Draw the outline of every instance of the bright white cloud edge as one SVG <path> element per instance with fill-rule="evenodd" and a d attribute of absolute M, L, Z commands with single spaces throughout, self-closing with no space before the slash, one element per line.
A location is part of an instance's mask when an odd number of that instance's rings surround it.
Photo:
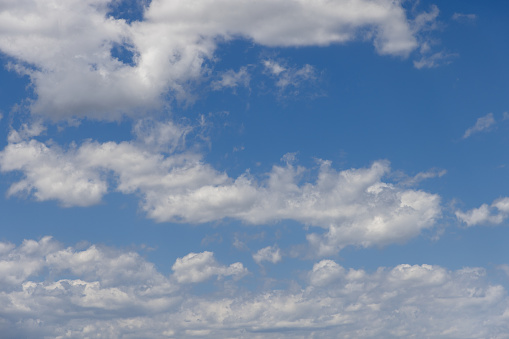
<path fill-rule="evenodd" d="M 465 268 L 451 272 L 439 266 L 402 264 L 393 268 L 380 268 L 373 272 L 343 267 L 331 260 L 317 261 L 303 280 L 293 282 L 293 288 L 282 290 L 267 288 L 255 292 L 241 288 L 243 281 L 227 278 L 230 267 L 237 267 L 232 271 L 247 273 L 241 262 L 228 266 L 217 263 L 212 252 L 192 253 L 175 261 L 174 274 L 162 275 L 154 265 L 135 252 L 93 245 L 85 249 L 66 247 L 47 236 L 38 241 L 26 240 L 19 246 L 9 243 L 0 243 L 0 332 L 5 336 L 31 338 L 176 338 L 200 336 L 211 338 L 329 338 L 344 337 L 367 338 L 379 337 L 456 338 L 505 338 L 509 330 L 509 302 L 505 288 L 487 281 L 483 268 Z M 194 273 L 204 268 L 219 278 L 214 284 L 215 292 L 204 296 L 193 292 L 189 284 L 206 281 Z M 181 280 L 186 275 L 194 278 Z"/>

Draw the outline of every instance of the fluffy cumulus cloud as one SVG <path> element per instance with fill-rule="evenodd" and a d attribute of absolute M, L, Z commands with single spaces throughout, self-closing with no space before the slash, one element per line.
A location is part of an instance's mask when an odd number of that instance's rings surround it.
<path fill-rule="evenodd" d="M 426 22 L 435 20 L 437 10 L 415 16 L 414 20 L 409 19 L 400 2 L 389 0 L 324 1 L 292 0 L 249 1 L 227 0 L 216 1 L 204 0 L 186 1 L 168 0 L 154 0 L 146 7 L 140 20 L 128 21 L 111 15 L 112 0 L 25 0 L 3 2 L 0 8 L 0 51 L 10 58 L 9 69 L 29 76 L 33 86 L 35 100 L 30 103 L 32 112 L 56 119 L 67 119 L 71 117 L 89 117 L 99 119 L 116 119 L 125 114 L 136 114 L 161 107 L 169 92 L 172 98 L 187 99 L 190 85 L 200 80 L 205 70 L 205 61 L 212 61 L 218 44 L 228 40 L 241 37 L 266 46 L 304 46 L 342 43 L 356 39 L 371 40 L 379 54 L 406 56 L 419 46 L 418 37 Z M 242 69 L 238 72 L 225 73 L 222 79 L 214 84 L 216 88 L 249 82 L 248 74 Z M 306 68 L 294 76 L 305 76 Z"/>
<path fill-rule="evenodd" d="M 304 279 L 286 291 L 269 289 L 253 292 L 218 283 L 215 293 L 205 296 L 195 294 L 187 285 L 197 279 L 185 279 L 178 283 L 174 277 L 161 274 L 153 265 L 134 252 L 93 245 L 81 250 L 71 247 L 66 248 L 48 236 L 38 241 L 26 240 L 19 246 L 8 243 L 0 243 L 1 282 L 0 287 L 0 332 L 7 337 L 43 338 L 175 338 L 201 336 L 212 338 L 238 337 L 249 338 L 307 338 L 322 337 L 369 338 L 378 337 L 503 338 L 508 331 L 509 303 L 504 287 L 488 283 L 483 269 L 470 267 L 452 272 L 438 266 L 405 264 L 390 268 L 380 268 L 373 272 L 345 268 L 331 260 L 323 260 L 314 264 Z M 190 254 L 176 260 L 173 275 L 182 270 L 204 269 L 229 270 L 234 264 L 228 267 L 217 263 L 210 252 Z M 243 280 L 230 282 L 240 286 Z"/>
<path fill-rule="evenodd" d="M 326 233 L 310 234 L 308 238 L 320 255 L 328 255 L 348 245 L 372 246 L 404 241 L 419 234 L 422 230 L 433 226 L 440 213 L 440 198 L 436 195 L 383 182 L 383 177 L 391 171 L 387 161 L 375 161 L 370 167 L 337 171 L 326 161 L 322 161 L 315 180 L 311 182 L 302 182 L 303 174 L 310 170 L 288 162 L 284 165 L 276 165 L 264 177 L 256 178 L 247 172 L 234 179 L 202 162 L 198 155 L 186 152 L 167 153 L 154 151 L 152 139 L 140 138 L 130 142 L 88 142 L 65 150 L 55 145 L 49 146 L 39 141 L 33 140 L 10 143 L 0 154 L 0 171 L 21 171 L 25 176 L 8 190 L 10 194 L 25 192 L 32 193 L 37 200 L 58 200 L 65 206 L 84 206 L 97 203 L 111 186 L 117 191 L 127 194 L 138 194 L 141 198 L 141 206 L 150 218 L 160 222 L 204 223 L 229 218 L 237 219 L 250 224 L 264 224 L 287 219 L 326 229 Z"/>
<path fill-rule="evenodd" d="M 465 212 L 458 210 L 455 213 L 456 217 L 462 222 L 468 226 L 483 225 L 495 225 L 500 224 L 509 217 L 509 198 L 505 197 L 496 200 L 490 205 L 486 204 L 482 204 L 479 208 L 472 209 Z"/>

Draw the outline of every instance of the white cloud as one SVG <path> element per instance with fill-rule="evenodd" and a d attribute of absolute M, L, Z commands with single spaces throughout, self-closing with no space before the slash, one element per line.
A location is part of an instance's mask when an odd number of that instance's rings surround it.
<path fill-rule="evenodd" d="M 494 118 L 493 113 L 488 113 L 487 115 L 482 117 L 478 118 L 474 126 L 471 127 L 466 130 L 463 136 L 463 140 L 471 136 L 472 134 L 480 132 L 488 131 L 496 122 Z"/>
<path fill-rule="evenodd" d="M 172 153 L 179 149 L 185 149 L 185 139 L 187 134 L 191 132 L 193 128 L 191 126 L 183 125 L 178 125 L 171 121 L 156 121 L 152 119 L 145 119 L 143 120 L 139 120 L 134 126 L 134 133 L 136 134 L 138 141 L 140 141 L 148 148 L 154 151 L 157 151 L 165 153 Z"/>
<path fill-rule="evenodd" d="M 423 26 L 420 20 L 410 21 L 400 3 L 387 0 L 358 0 L 346 2 L 266 0 L 254 2 L 245 0 L 196 1 L 192 3 L 170 0 L 153 0 L 143 14 L 143 20 L 129 23 L 122 19 L 116 19 L 108 15 L 110 0 L 71 0 L 63 2 L 54 0 L 25 0 L 5 2 L 0 9 L 0 51 L 13 59 L 8 68 L 31 77 L 35 98 L 31 106 L 32 112 L 56 119 L 67 119 L 73 117 L 85 117 L 110 120 L 119 118 L 123 114 L 138 114 L 161 107 L 166 94 L 181 99 L 189 98 L 189 87 L 203 76 L 205 60 L 213 60 L 215 50 L 219 42 L 241 37 L 266 46 L 295 46 L 326 45 L 371 37 L 378 54 L 399 55 L 405 57 L 419 46 L 416 37 Z M 132 60 L 123 62 L 112 56 L 111 50 L 121 48 L 132 54 Z M 232 73 L 216 84 L 231 87 L 239 73 Z M 243 74 L 238 81 L 247 81 Z"/>
<path fill-rule="evenodd" d="M 223 276 L 233 276 L 237 279 L 242 277 L 248 273 L 247 269 L 239 262 L 234 263 L 227 267 L 218 264 L 214 257 L 212 252 L 205 251 L 201 253 L 190 253 L 182 258 L 178 258 L 172 268 L 174 272 L 173 277 L 180 283 L 195 283 L 202 282 L 214 276 L 222 277 Z"/>
<path fill-rule="evenodd" d="M 8 196 L 25 192 L 32 193 L 37 200 L 42 201 L 55 199 L 61 202 L 63 206 L 87 206 L 99 203 L 102 197 L 107 191 L 107 184 L 101 177 L 100 173 L 89 168 L 84 164 L 76 161 L 75 149 L 71 149 L 65 152 L 56 146 L 48 147 L 44 144 L 35 140 L 8 145 L 0 154 L 0 170 L 3 172 L 15 170 L 22 170 L 25 176 L 22 180 L 12 185 L 8 191 Z"/>
<path fill-rule="evenodd" d="M 277 76 L 283 72 L 287 71 L 285 70 L 288 70 L 279 63 L 273 60 L 268 59 L 263 61 L 263 64 L 265 68 L 268 72 L 269 74 Z"/>
<path fill-rule="evenodd" d="M 441 215 L 440 197 L 419 190 L 405 189 L 383 182 L 382 178 L 390 172 L 388 161 L 375 161 L 369 168 L 351 169 L 338 172 L 331 167 L 330 162 L 323 161 L 314 182 L 301 182 L 301 176 L 307 169 L 287 163 L 283 166 L 274 166 L 264 180 L 258 180 L 247 172 L 236 178 L 230 178 L 227 174 L 216 171 L 209 165 L 202 162 L 199 155 L 188 153 L 171 153 L 166 155 L 155 152 L 145 142 L 86 142 L 80 146 L 64 150 L 55 145 L 49 146 L 34 140 L 8 145 L 0 154 L 0 168 L 3 172 L 20 170 L 25 176 L 9 188 L 9 194 L 32 193 L 37 200 L 59 200 L 63 206 L 86 206 L 99 202 L 108 189 L 108 185 L 115 185 L 116 190 L 125 194 L 140 194 L 142 207 L 149 217 L 160 222 L 202 223 L 229 218 L 233 218 L 252 224 L 264 224 L 287 219 L 329 230 L 324 234 L 311 234 L 307 237 L 319 255 L 329 255 L 349 245 L 370 246 L 402 242 L 417 235 L 424 229 L 432 227 Z"/>
<path fill-rule="evenodd" d="M 46 114 L 53 118 L 64 118 L 72 116 L 88 116 L 108 118 L 113 117 L 100 115 L 110 109 L 114 115 L 132 105 L 138 105 L 142 95 L 149 96 L 154 99 L 147 87 L 134 85 L 139 78 L 132 69 L 111 57 L 110 50 L 113 44 L 123 44 L 123 40 L 129 40 L 128 35 L 129 26 L 123 21 L 106 17 L 108 0 L 68 1 L 64 2 L 58 1 L 27 0 L 25 1 L 10 1 L 0 9 L 0 50 L 17 61 L 10 65 L 11 69 L 29 75 L 33 84 L 37 100 L 32 107 L 33 112 Z"/>
<path fill-rule="evenodd" d="M 28 278 L 33 275 L 41 272 L 44 266 L 44 256 L 56 249 L 56 243 L 49 237 L 44 237 L 39 242 L 32 240 L 24 240 L 21 246 L 17 247 L 9 243 L 0 243 L 0 267 L 0 281 L 4 289 L 20 284 Z"/>
<path fill-rule="evenodd" d="M 486 203 L 482 205 L 478 208 L 475 208 L 464 212 L 457 210 L 455 214 L 457 218 L 468 226 L 473 226 L 481 224 L 500 224 L 509 217 L 509 198 L 506 197 L 495 200 L 489 207 Z"/>
<path fill-rule="evenodd" d="M 23 123 L 19 129 L 17 130 L 12 129 L 9 133 L 7 139 L 9 143 L 17 143 L 27 139 L 41 135 L 42 133 L 46 131 L 46 126 L 39 120 L 28 122 L 29 123 Z"/>
<path fill-rule="evenodd" d="M 240 68 L 238 72 L 236 72 L 233 70 L 229 70 L 220 74 L 221 80 L 213 81 L 211 85 L 214 90 L 220 90 L 224 88 L 235 88 L 241 86 L 248 87 L 250 82 L 250 75 L 246 66 Z"/>
<path fill-rule="evenodd" d="M 501 265 L 500 265 L 496 268 L 502 271 L 509 277 L 509 265 L 505 264 Z"/>
<path fill-rule="evenodd" d="M 312 270 L 309 275 L 310 285 L 319 287 L 329 285 L 333 282 L 337 281 L 345 275 L 345 269 L 332 260 L 322 260 L 314 265 Z"/>
<path fill-rule="evenodd" d="M 251 38 L 257 43 L 270 46 L 291 46 L 324 45 L 352 40 L 356 37 L 356 30 L 364 26 L 373 25 L 380 27 L 375 39 L 379 45 L 379 52 L 390 54 L 406 54 L 414 48 L 416 43 L 412 36 L 403 10 L 398 4 L 387 1 L 369 1 L 359 0 L 346 3 L 315 2 L 305 1 L 294 2 L 280 1 L 263 1 L 257 2 L 223 0 L 219 2 L 199 1 L 192 5 L 174 1 L 153 1 L 145 16 L 151 22 L 178 24 L 195 32 L 199 31 L 203 34 L 231 36 L 237 34 Z"/>
<path fill-rule="evenodd" d="M 282 257 L 280 253 L 280 249 L 275 245 L 273 246 L 269 246 L 261 249 L 254 254 L 253 253 L 253 258 L 256 263 L 260 264 L 264 261 L 266 261 L 275 264 L 281 261 Z"/>
<path fill-rule="evenodd" d="M 415 185 L 424 180 L 440 177 L 444 176 L 447 172 L 446 170 L 442 169 L 437 169 L 435 168 L 425 172 L 420 172 L 416 174 L 416 175 L 412 177 L 408 177 L 402 180 L 401 183 L 402 184 L 406 186 L 410 186 Z"/>
<path fill-rule="evenodd" d="M 442 52 L 437 52 L 430 55 L 426 54 L 423 55 L 420 60 L 416 60 L 413 62 L 414 66 L 418 69 L 427 68 L 433 68 L 438 67 L 444 65 L 450 64 L 452 58 L 457 57 L 457 54 Z"/>
<path fill-rule="evenodd" d="M 39 241 L 27 240 L 20 246 L 0 242 L 0 263 L 10 263 L 11 269 L 2 271 L 0 289 L 0 332 L 10 337 L 38 338 L 42 336 L 56 338 L 153 338 L 203 336 L 210 338 L 242 337 L 247 338 L 270 338 L 349 337 L 362 338 L 385 337 L 408 337 L 473 338 L 502 337 L 508 332 L 509 302 L 506 291 L 502 286 L 490 284 L 482 268 L 466 268 L 455 271 L 432 265 L 399 265 L 393 268 L 380 267 L 373 272 L 342 267 L 332 260 L 325 260 L 315 263 L 302 285 L 286 290 L 263 289 L 254 291 L 217 284 L 213 287 L 218 292 L 206 296 L 193 294 L 191 289 L 183 289 L 170 278 L 163 275 L 137 253 L 93 245 L 84 250 L 65 247 L 48 237 Z M 211 263 L 225 271 L 230 268 L 216 263 L 209 251 L 180 258 L 185 267 L 178 268 L 190 272 L 191 267 L 197 270 L 205 262 L 205 270 Z M 181 282 L 202 281 L 203 277 L 192 274 Z M 241 280 L 231 283 L 241 285 Z"/>
<path fill-rule="evenodd" d="M 317 79 L 316 71 L 314 67 L 308 64 L 305 65 L 300 68 L 296 67 L 290 67 L 281 65 L 279 62 L 268 59 L 262 62 L 264 67 L 265 73 L 271 76 L 275 80 L 275 85 L 279 90 L 281 94 L 289 89 L 293 89 L 296 96 L 299 92 L 295 89 L 306 83 L 312 82 Z"/>

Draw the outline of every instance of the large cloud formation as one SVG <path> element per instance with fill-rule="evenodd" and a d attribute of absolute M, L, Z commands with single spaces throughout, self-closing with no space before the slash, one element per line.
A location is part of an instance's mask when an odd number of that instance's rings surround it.
<path fill-rule="evenodd" d="M 81 250 L 71 247 L 64 247 L 49 236 L 38 241 L 26 240 L 19 246 L 0 242 L 0 331 L 4 337 L 43 338 L 176 338 L 200 336 L 211 338 L 312 338 L 316 337 L 371 338 L 375 337 L 458 338 L 504 338 L 508 332 L 509 302 L 504 287 L 486 282 L 484 269 L 466 268 L 455 271 L 449 271 L 439 266 L 402 264 L 393 268 L 380 268 L 373 272 L 345 268 L 330 259 L 316 262 L 303 281 L 295 281 L 292 289 L 251 292 L 234 288 L 235 281 L 224 276 L 231 274 L 239 278 L 247 272 L 241 263 L 224 266 L 218 263 L 211 252 L 193 253 L 176 260 L 173 274 L 164 275 L 137 253 L 93 245 Z M 195 295 L 189 285 L 205 280 L 195 274 L 199 270 L 219 276 L 214 293 L 204 296 Z"/>
<path fill-rule="evenodd" d="M 0 51 L 10 58 L 9 68 L 30 77 L 36 99 L 31 104 L 31 111 L 55 119 L 66 119 L 70 117 L 89 117 L 99 119 L 116 119 L 125 114 L 134 114 L 161 107 L 168 97 L 184 99 L 189 95 L 189 85 L 199 80 L 206 68 L 205 63 L 212 60 L 218 44 L 239 37 L 251 40 L 257 44 L 268 46 L 299 46 L 326 45 L 359 39 L 372 41 L 378 53 L 405 57 L 419 46 L 419 33 L 438 16 L 438 10 L 420 14 L 411 21 L 399 1 L 383 0 L 330 1 L 302 0 L 271 0 L 255 1 L 223 0 L 219 1 L 203 0 L 184 1 L 174 0 L 154 0 L 146 8 L 140 21 L 129 21 L 112 16 L 113 0 L 26 0 L 3 2 L 0 6 Z"/>
<path fill-rule="evenodd" d="M 125 194 L 139 194 L 141 207 L 149 217 L 159 222 L 203 223 L 231 218 L 250 224 L 263 224 L 286 220 L 294 220 L 306 225 L 315 226 L 328 230 L 326 234 L 311 234 L 307 237 L 318 255 L 329 255 L 349 245 L 366 247 L 404 241 L 419 234 L 424 229 L 432 227 L 441 214 L 440 199 L 437 195 L 385 182 L 381 179 L 391 171 L 387 161 L 376 161 L 370 167 L 336 171 L 328 161 L 321 161 L 314 183 L 303 181 L 303 173 L 310 173 L 309 169 L 295 165 L 286 156 L 287 164 L 275 165 L 269 173 L 257 178 L 247 172 L 234 179 L 203 162 L 197 154 L 186 152 L 157 152 L 158 149 L 172 149 L 182 133 L 176 132 L 174 137 L 167 137 L 171 146 L 163 147 L 166 142 L 159 143 L 146 136 L 159 134 L 144 131 L 138 139 L 128 142 L 90 142 L 64 149 L 55 144 L 49 145 L 33 139 L 10 143 L 0 154 L 0 171 L 21 171 L 25 176 L 10 187 L 8 194 L 30 193 L 39 201 L 58 200 L 63 206 L 86 206 L 98 203 L 110 187 Z M 152 126 L 153 130 L 177 131 L 181 130 L 171 123 L 157 123 Z"/>

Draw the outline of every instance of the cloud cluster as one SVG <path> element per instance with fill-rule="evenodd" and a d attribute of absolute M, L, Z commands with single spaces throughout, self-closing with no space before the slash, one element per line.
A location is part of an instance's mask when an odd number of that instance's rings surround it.
<path fill-rule="evenodd" d="M 202 162 L 198 155 L 186 152 L 176 153 L 154 152 L 158 133 L 153 138 L 141 137 L 134 141 L 100 143 L 91 141 L 67 149 L 33 140 L 10 143 L 0 154 L 0 171 L 21 171 L 25 177 L 10 187 L 9 194 L 29 193 L 39 200 L 58 200 L 63 206 L 86 206 L 98 203 L 110 188 L 125 194 L 138 194 L 141 198 L 141 206 L 150 218 L 160 222 L 202 223 L 230 218 L 253 224 L 265 224 L 287 219 L 329 230 L 324 234 L 310 234 L 308 238 L 320 255 L 329 255 L 348 245 L 371 246 L 404 241 L 419 234 L 423 229 L 432 227 L 441 213 L 440 198 L 436 195 L 383 182 L 382 178 L 391 171 L 387 161 L 377 161 L 367 168 L 336 171 L 327 160 L 321 162 L 314 182 L 302 182 L 303 173 L 310 171 L 287 161 L 286 165 L 275 165 L 270 172 L 258 179 L 247 172 L 236 178 L 232 178 Z M 163 140 L 162 145 L 180 140 L 181 133 L 174 132 L 175 137 Z M 153 129 L 178 129 L 178 127 L 154 124 Z"/>
<path fill-rule="evenodd" d="M 162 107 L 167 98 L 185 99 L 189 97 L 189 86 L 199 81 L 206 70 L 205 61 L 212 61 L 218 43 L 242 37 L 264 46 L 297 46 L 326 45 L 360 39 L 367 39 L 373 42 L 378 53 L 405 57 L 419 46 L 417 36 L 423 28 L 423 22 L 435 20 L 436 15 L 421 14 L 411 21 L 399 1 L 388 0 L 322 1 L 300 0 L 266 0 L 253 2 L 245 0 L 198 0 L 190 2 L 171 0 L 154 0 L 146 7 L 141 20 L 131 21 L 111 16 L 112 0 L 26 0 L 5 2 L 0 8 L 0 51 L 10 58 L 9 69 L 30 76 L 35 99 L 31 104 L 31 111 L 55 119 L 67 119 L 71 117 L 86 117 L 98 119 L 116 119 L 125 114 L 137 114 Z M 228 73 L 212 87 L 232 86 L 240 81 L 245 83 L 249 80 L 240 69 L 240 73 Z"/>
<path fill-rule="evenodd" d="M 503 338 L 508 331 L 509 303 L 504 287 L 486 282 L 484 270 L 479 268 L 466 268 L 456 271 L 449 271 L 439 266 L 402 264 L 393 268 L 380 268 L 374 272 L 345 268 L 330 259 L 315 263 L 305 279 L 294 288 L 285 291 L 268 289 L 256 292 L 216 285 L 216 292 L 207 296 L 193 294 L 186 286 L 197 279 L 179 279 L 184 276 L 194 277 L 199 265 L 202 269 L 225 267 L 217 263 L 210 252 L 194 253 L 176 260 L 173 275 L 166 276 L 135 252 L 122 251 L 102 246 L 92 245 L 82 250 L 63 246 L 48 236 L 38 241 L 26 240 L 18 246 L 8 243 L 0 243 L 0 332 L 9 337 L 40 338 L 137 338 L 141 337 L 168 338 L 203 336 L 210 338 L 240 337 L 245 338 L 301 338 L 324 337 L 367 338 L 378 337 Z M 188 269 L 191 275 L 181 275 Z M 230 283 L 242 284 L 241 280 Z"/>

